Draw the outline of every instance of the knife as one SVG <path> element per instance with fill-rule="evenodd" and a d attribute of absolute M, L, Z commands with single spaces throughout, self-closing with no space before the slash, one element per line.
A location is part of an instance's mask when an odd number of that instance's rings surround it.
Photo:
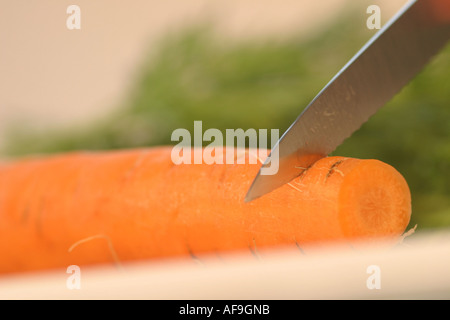
<path fill-rule="evenodd" d="M 245 198 L 245 203 L 257 198 L 289 182 L 301 174 L 305 167 L 328 155 L 392 98 L 443 48 L 450 38 L 450 19 L 442 19 L 449 16 L 449 0 L 411 0 L 374 35 L 319 93 L 305 109 L 274 146 L 251 185 Z M 262 169 L 274 165 L 278 165 L 278 172 L 274 174 L 264 174 Z M 300 162 L 304 168 L 297 167 Z M 445 9 L 448 14 L 442 14 Z"/>

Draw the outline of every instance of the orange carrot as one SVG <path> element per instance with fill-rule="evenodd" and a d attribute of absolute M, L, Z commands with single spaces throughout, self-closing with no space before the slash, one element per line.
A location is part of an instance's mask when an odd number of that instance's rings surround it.
<path fill-rule="evenodd" d="M 245 195 L 260 166 L 259 164 L 248 164 L 252 153 L 244 150 L 247 164 L 173 165 L 170 146 L 154 148 L 97 153 L 73 153 L 13 162 L 0 168 L 0 273 L 13 272 L 110 262 L 227 252 L 231 250 L 255 250 L 280 246 L 295 246 L 326 241 L 352 241 L 356 239 L 379 237 L 398 237 L 403 233 L 409 221 L 411 210 L 409 189 L 405 180 L 394 168 L 380 161 L 333 157 L 323 158 L 307 169 L 298 167 L 299 176 L 288 184 L 250 203 L 243 202 Z"/>

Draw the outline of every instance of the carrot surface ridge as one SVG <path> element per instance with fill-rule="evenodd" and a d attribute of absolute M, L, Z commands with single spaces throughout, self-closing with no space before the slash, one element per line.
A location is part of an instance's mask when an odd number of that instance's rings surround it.
<path fill-rule="evenodd" d="M 248 203 L 243 202 L 245 195 L 261 164 L 249 164 L 248 160 L 256 155 L 250 149 L 237 152 L 238 157 L 246 156 L 245 164 L 174 164 L 171 159 L 171 146 L 153 148 L 103 152 L 79 152 L 11 162 L 0 167 L 0 273 L 66 267 L 73 264 L 78 265 L 183 256 L 196 256 L 203 253 L 218 254 L 235 250 L 256 252 L 264 248 L 300 246 L 313 243 L 360 240 L 384 237 L 397 238 L 404 232 L 409 222 L 411 213 L 411 198 L 408 186 L 402 175 L 389 165 L 377 160 L 364 160 L 341 157 L 329 157 L 321 159 L 308 168 L 298 165 L 299 175 L 289 183 L 262 197 Z"/>

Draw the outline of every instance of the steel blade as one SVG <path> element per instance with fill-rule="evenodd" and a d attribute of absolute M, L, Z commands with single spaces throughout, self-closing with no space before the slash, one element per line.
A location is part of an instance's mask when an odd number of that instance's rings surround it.
<path fill-rule="evenodd" d="M 246 202 L 253 200 L 289 182 L 303 172 L 301 168 L 295 166 L 299 164 L 309 165 L 320 158 L 328 155 L 365 122 L 381 107 L 394 97 L 445 45 L 450 38 L 450 25 L 439 22 L 434 18 L 426 0 L 414 0 L 405 5 L 338 73 L 313 100 L 284 134 L 273 149 L 262 168 L 269 166 L 271 161 L 276 161 L 278 156 L 279 171 L 272 175 L 264 175 L 259 171 L 245 198 Z"/>

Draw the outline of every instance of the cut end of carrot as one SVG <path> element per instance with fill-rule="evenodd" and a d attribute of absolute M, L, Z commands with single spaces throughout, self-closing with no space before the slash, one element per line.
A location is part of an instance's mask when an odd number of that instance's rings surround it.
<path fill-rule="evenodd" d="M 391 166 L 378 160 L 365 160 L 360 162 L 345 176 L 339 196 L 339 218 L 345 235 L 350 238 L 370 238 L 381 237 L 390 238 L 400 236 L 405 230 L 410 220 L 411 212 L 411 197 L 409 188 L 403 176 Z"/>

